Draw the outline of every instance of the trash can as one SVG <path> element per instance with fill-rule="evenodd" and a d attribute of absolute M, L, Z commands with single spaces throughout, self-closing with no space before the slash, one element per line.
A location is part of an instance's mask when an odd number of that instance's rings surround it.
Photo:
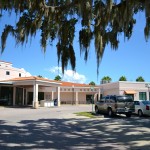
<path fill-rule="evenodd" d="M 58 106 L 58 100 L 56 99 L 54 99 L 54 106 Z"/>

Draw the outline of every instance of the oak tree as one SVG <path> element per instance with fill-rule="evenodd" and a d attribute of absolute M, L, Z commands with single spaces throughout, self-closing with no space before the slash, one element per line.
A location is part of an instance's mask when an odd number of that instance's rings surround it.
<path fill-rule="evenodd" d="M 119 45 L 119 35 L 123 33 L 125 38 L 130 39 L 134 26 L 136 22 L 135 15 L 140 12 L 144 12 L 146 21 L 145 28 L 143 29 L 145 36 L 146 42 L 150 36 L 150 0 L 0 0 L 0 18 L 5 12 L 14 13 L 19 18 L 15 25 L 7 24 L 3 30 L 1 37 L 1 52 L 3 52 L 6 46 L 6 41 L 9 34 L 15 39 L 16 43 L 22 45 L 28 42 L 30 38 L 36 36 L 37 31 L 41 33 L 40 43 L 43 50 L 45 53 L 47 46 L 48 42 L 53 43 L 53 41 L 57 39 L 58 41 L 56 46 L 57 48 L 58 63 L 61 63 L 63 73 L 69 62 L 74 71 L 76 66 L 76 61 L 75 50 L 73 44 L 76 33 L 78 27 L 80 27 L 78 32 L 79 36 L 79 42 L 81 54 L 83 53 L 85 61 L 87 61 L 89 52 L 92 49 L 89 49 L 91 41 L 94 40 L 95 46 L 95 50 L 97 62 L 97 68 L 98 68 L 102 57 L 106 46 L 110 44 L 112 49 L 116 50 Z"/>

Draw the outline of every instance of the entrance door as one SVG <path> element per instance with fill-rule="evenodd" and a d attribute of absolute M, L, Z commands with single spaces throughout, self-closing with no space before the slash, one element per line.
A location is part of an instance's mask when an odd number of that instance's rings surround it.
<path fill-rule="evenodd" d="M 44 100 L 44 92 L 39 92 L 38 95 L 38 101 L 43 100 Z"/>
<path fill-rule="evenodd" d="M 28 99 L 27 103 L 28 105 L 32 105 L 33 99 L 33 92 L 28 92 Z"/>
<path fill-rule="evenodd" d="M 32 105 L 33 99 L 33 92 L 28 92 L 28 105 Z M 43 100 L 44 100 L 44 92 L 38 92 L 38 101 Z"/>
<path fill-rule="evenodd" d="M 23 105 L 23 88 L 18 88 L 17 86 L 16 91 L 16 105 Z"/>
<path fill-rule="evenodd" d="M 88 104 L 92 104 L 93 99 L 93 95 L 86 95 L 86 103 Z"/>

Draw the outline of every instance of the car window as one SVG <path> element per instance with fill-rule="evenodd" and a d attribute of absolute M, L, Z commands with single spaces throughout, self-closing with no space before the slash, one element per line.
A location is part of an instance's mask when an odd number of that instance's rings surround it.
<path fill-rule="evenodd" d="M 133 102 L 133 101 L 132 97 L 128 96 L 118 96 L 117 98 L 117 102 Z"/>
<path fill-rule="evenodd" d="M 111 101 L 109 102 L 114 102 L 115 101 L 116 103 L 116 96 L 110 96 Z"/>
<path fill-rule="evenodd" d="M 109 98 L 109 96 L 106 96 L 106 100 L 110 99 Z"/>
<path fill-rule="evenodd" d="M 144 100 L 146 101 L 142 101 L 142 102 L 144 105 L 148 105 L 149 104 L 150 106 L 150 101 Z"/>
<path fill-rule="evenodd" d="M 101 100 L 98 102 L 103 103 L 106 101 L 101 99 Z"/>
<path fill-rule="evenodd" d="M 140 105 L 140 102 L 138 101 L 134 101 L 134 105 Z"/>

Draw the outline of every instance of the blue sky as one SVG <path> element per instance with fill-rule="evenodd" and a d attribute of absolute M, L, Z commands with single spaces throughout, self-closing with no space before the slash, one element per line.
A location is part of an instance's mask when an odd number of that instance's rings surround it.
<path fill-rule="evenodd" d="M 16 46 L 14 39 L 10 36 L 8 37 L 6 48 L 3 54 L 0 55 L 0 60 L 12 62 L 14 67 L 23 68 L 27 71 L 32 75 L 36 76 L 41 74 L 42 76 L 50 79 L 54 79 L 57 74 L 62 75 L 62 80 L 83 83 L 88 83 L 92 81 L 99 85 L 101 79 L 105 76 L 111 77 L 113 82 L 118 81 L 121 76 L 126 76 L 128 81 L 135 81 L 137 77 L 142 76 L 146 82 L 150 82 L 149 58 L 150 54 L 150 41 L 146 42 L 144 37 L 144 33 L 143 29 L 145 25 L 144 14 L 140 13 L 140 14 L 136 15 L 137 23 L 134 28 L 133 35 L 129 41 L 126 39 L 125 41 L 123 35 L 120 36 L 120 42 L 118 50 L 115 51 L 111 49 L 109 45 L 106 47 L 104 55 L 99 68 L 99 74 L 97 77 L 97 66 L 96 62 L 95 49 L 92 43 L 90 49 L 89 57 L 87 62 L 84 61 L 84 55 L 80 57 L 80 52 L 78 40 L 79 39 L 75 38 L 74 44 L 76 56 L 76 71 L 74 74 L 71 70 L 69 65 L 63 76 L 61 73 L 61 66 L 58 67 L 57 57 L 57 53 L 56 48 L 54 43 L 52 47 L 48 46 L 45 55 L 42 51 L 40 45 L 40 34 L 37 33 L 37 35 L 33 40 L 26 45 L 22 47 L 23 46 Z M 16 19 L 12 16 L 10 19 L 6 15 L 0 19 L 0 35 L 5 24 L 11 23 Z"/>

